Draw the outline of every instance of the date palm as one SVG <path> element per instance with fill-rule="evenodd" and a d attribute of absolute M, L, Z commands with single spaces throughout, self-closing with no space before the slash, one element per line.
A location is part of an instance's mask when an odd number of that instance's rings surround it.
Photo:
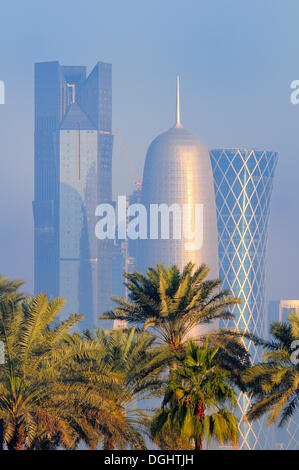
<path fill-rule="evenodd" d="M 254 398 L 252 406 L 248 414 L 248 419 L 255 420 L 268 413 L 267 424 L 271 425 L 278 422 L 280 427 L 286 424 L 291 416 L 298 412 L 299 396 L 299 362 L 298 358 L 299 340 L 299 317 L 298 313 L 291 313 L 288 318 L 288 323 L 272 322 L 270 328 L 273 339 L 272 341 L 258 341 L 266 350 L 263 358 L 263 362 L 253 366 L 243 373 L 243 378 L 252 393 Z"/>
<path fill-rule="evenodd" d="M 24 284 L 24 281 L 20 280 L 9 281 L 7 277 L 5 276 L 0 275 L 0 301 L 6 299 L 12 295 L 16 295 L 21 298 L 24 295 L 21 293 L 17 293 L 18 289 Z"/>
<path fill-rule="evenodd" d="M 241 302 L 238 298 L 231 296 L 229 290 L 221 289 L 221 279 L 210 280 L 206 278 L 210 269 L 204 264 L 196 269 L 194 264 L 188 263 L 181 273 L 177 266 L 166 268 L 159 263 L 156 269 L 152 268 L 148 269 L 146 276 L 138 272 L 124 273 L 125 284 L 129 292 L 129 300 L 119 297 L 112 298 L 117 304 L 113 311 L 107 312 L 100 317 L 104 319 L 121 320 L 131 324 L 136 325 L 144 330 L 150 329 L 169 350 L 171 354 L 183 350 L 186 340 L 195 326 L 204 325 L 220 318 L 234 318 L 229 310 L 232 306 Z M 242 332 L 220 329 L 209 332 L 209 342 L 215 346 L 219 346 L 218 354 L 224 367 L 231 372 L 231 380 L 243 390 L 242 373 L 250 364 L 249 355 L 242 341 Z M 205 339 L 205 335 L 201 334 L 202 344 Z M 198 333 L 196 340 L 200 340 Z"/>
<path fill-rule="evenodd" d="M 104 437 L 103 441 L 104 449 L 112 451 L 115 447 L 123 449 L 129 446 L 134 449 L 142 449 L 146 448 L 144 437 L 147 430 L 149 419 L 145 410 L 139 407 L 141 400 L 146 399 L 158 393 L 161 387 L 161 374 L 165 368 L 167 358 L 164 349 L 157 347 L 155 336 L 147 332 L 137 333 L 134 327 L 130 329 L 117 329 L 109 331 L 97 330 L 94 335 L 89 331 L 85 331 L 85 336 L 88 340 L 92 339 L 106 349 L 103 356 L 103 361 L 106 365 L 106 373 L 110 376 L 116 375 L 119 379 L 113 390 L 108 383 L 106 389 L 101 383 L 100 392 L 109 396 L 116 410 L 121 425 L 118 432 L 108 427 L 108 423 L 100 426 L 100 430 Z M 97 374 L 97 368 L 92 368 L 90 373 L 95 374 L 91 380 L 93 388 L 98 389 Z"/>
<path fill-rule="evenodd" d="M 110 423 L 111 428 L 119 428 L 117 417 L 109 398 L 100 393 L 97 394 L 84 383 L 79 380 L 82 376 L 82 364 L 92 361 L 98 361 L 104 350 L 95 342 L 82 340 L 78 334 L 69 335 L 69 331 L 82 317 L 71 315 L 69 319 L 63 322 L 55 322 L 65 301 L 60 298 L 50 301 L 45 294 L 40 294 L 32 298 L 28 298 L 21 304 L 12 301 L 11 296 L 2 299 L 0 303 L 0 340 L 5 344 L 5 364 L 0 366 L 0 418 L 3 422 L 5 443 L 10 450 L 20 450 L 26 448 L 52 448 L 59 444 L 68 449 L 75 448 L 81 439 L 90 447 L 96 447 L 101 437 L 97 430 L 86 417 L 85 410 L 92 410 L 97 417 L 97 422 Z M 113 378 L 106 377 L 104 366 L 98 369 L 98 381 L 113 386 Z"/>
<path fill-rule="evenodd" d="M 166 268 L 159 263 L 156 269 L 152 268 L 147 269 L 146 276 L 138 272 L 124 273 L 125 285 L 129 292 L 129 300 L 119 297 L 111 298 L 118 304 L 113 311 L 107 312 L 99 318 L 103 319 L 122 320 L 131 324 L 143 326 L 144 330 L 151 328 L 160 339 L 175 351 L 180 351 L 184 342 L 194 327 L 200 324 L 205 324 L 221 318 L 234 318 L 228 310 L 233 304 L 241 303 L 239 299 L 231 296 L 228 290 L 220 289 L 221 279 L 207 280 L 209 269 L 205 264 L 195 270 L 195 265 L 190 262 L 185 267 L 181 274 L 177 266 Z"/>
<path fill-rule="evenodd" d="M 170 373 L 170 380 L 165 393 L 161 409 L 155 416 L 151 427 L 153 438 L 159 441 L 163 436 L 173 432 L 177 434 L 188 443 L 192 442 L 195 450 L 201 450 L 205 440 L 209 445 L 210 439 L 215 439 L 222 444 L 229 441 L 236 445 L 238 440 L 238 431 L 237 420 L 231 411 L 236 402 L 234 389 L 229 385 L 229 372 L 220 368 L 216 356 L 219 348 L 210 349 L 207 340 L 204 347 L 200 348 L 197 344 L 189 340 L 185 352 L 178 355 L 179 366 Z"/>
<path fill-rule="evenodd" d="M 17 280 L 9 281 L 7 277 L 2 275 L 0 275 L 0 302 L 5 300 L 6 301 L 10 298 L 14 298 L 15 302 L 21 301 L 25 298 L 23 293 L 17 292 L 20 287 L 25 283 L 21 280 Z"/>

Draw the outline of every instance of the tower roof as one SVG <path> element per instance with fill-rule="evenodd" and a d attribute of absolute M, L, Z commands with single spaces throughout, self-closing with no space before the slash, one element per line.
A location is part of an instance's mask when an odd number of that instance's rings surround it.
<path fill-rule="evenodd" d="M 207 150 L 204 143 L 199 136 L 191 132 L 182 126 L 181 122 L 180 103 L 180 80 L 179 75 L 177 75 L 176 84 L 176 100 L 175 119 L 175 123 L 171 128 L 157 136 L 152 142 L 151 146 L 163 145 L 163 151 L 162 148 L 157 149 L 158 153 L 163 154 L 166 152 L 173 154 L 173 158 L 175 158 L 175 148 L 179 146 L 188 146 L 195 151 L 195 145 L 203 149 Z"/>

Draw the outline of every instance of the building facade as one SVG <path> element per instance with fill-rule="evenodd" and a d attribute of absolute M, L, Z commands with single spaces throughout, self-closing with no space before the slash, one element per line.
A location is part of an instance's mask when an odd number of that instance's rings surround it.
<path fill-rule="evenodd" d="M 236 148 L 238 149 L 221 149 L 211 150 L 210 155 L 213 169 L 216 199 L 219 253 L 219 274 L 225 288 L 229 288 L 233 295 L 242 298 L 242 304 L 234 306 L 232 312 L 235 316 L 235 321 L 222 321 L 219 326 L 240 329 L 263 337 L 266 314 L 265 281 L 265 267 L 267 243 L 267 235 L 273 179 L 278 157 L 276 152 Z M 240 438 L 240 449 L 259 449 L 271 447 L 269 429 L 259 423 L 248 423 L 245 414 L 249 410 L 250 400 L 246 394 L 241 393 L 238 398 Z M 253 362 L 259 361 L 260 357 L 258 348 L 250 341 L 245 341 Z"/>
<path fill-rule="evenodd" d="M 111 294 L 111 244 L 107 241 L 100 241 L 96 239 L 94 231 L 95 223 L 95 209 L 98 204 L 111 201 L 112 195 L 112 71 L 111 64 L 98 62 L 88 77 L 84 66 L 62 66 L 56 61 L 35 64 L 35 190 L 33 206 L 34 220 L 34 273 L 35 293 L 44 292 L 51 298 L 59 295 L 67 298 L 67 304 L 63 311 L 63 315 L 73 312 L 77 312 L 85 316 L 84 326 L 92 326 L 96 321 L 97 315 L 108 308 Z"/>

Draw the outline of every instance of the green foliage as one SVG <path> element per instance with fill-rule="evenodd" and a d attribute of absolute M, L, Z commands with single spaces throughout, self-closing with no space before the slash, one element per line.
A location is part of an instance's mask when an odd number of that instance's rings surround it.
<path fill-rule="evenodd" d="M 261 343 L 266 351 L 263 358 L 263 362 L 256 365 L 244 372 L 243 378 L 254 397 L 254 401 L 247 417 L 252 420 L 256 420 L 264 414 L 268 414 L 267 424 L 271 425 L 279 421 L 279 426 L 283 426 L 297 410 L 299 402 L 299 365 L 292 361 L 292 343 L 299 340 L 299 316 L 295 313 L 289 314 L 288 323 L 272 322 L 271 327 L 272 341 Z"/>
<path fill-rule="evenodd" d="M 180 350 L 189 333 L 200 324 L 209 323 L 220 318 L 233 318 L 232 314 L 227 310 L 231 306 L 241 301 L 231 296 L 227 290 L 220 290 L 221 281 L 219 279 L 213 280 L 206 280 L 209 268 L 202 264 L 196 271 L 193 263 L 188 263 L 181 274 L 177 266 L 173 266 L 167 269 L 158 263 L 157 269 L 150 268 L 144 277 L 141 273 L 123 273 L 126 280 L 125 284 L 129 291 L 130 301 L 119 297 L 112 298 L 117 304 L 114 310 L 102 315 L 102 319 L 124 320 L 130 324 L 143 326 L 144 330 L 151 328 L 160 339 L 176 351 Z"/>
<path fill-rule="evenodd" d="M 65 372 L 70 370 L 77 361 L 96 353 L 95 349 L 82 342 L 74 347 L 69 340 L 67 330 L 82 318 L 74 314 L 65 323 L 54 324 L 60 310 L 64 304 L 64 300 L 59 298 L 50 302 L 45 294 L 40 294 L 32 298 L 28 298 L 23 302 L 18 294 L 14 296 L 10 295 L 2 298 L 0 304 L 0 338 L 3 342 L 5 347 L 5 364 L 0 367 L 0 416 L 4 424 L 4 439 L 9 449 L 31 448 L 36 443 L 46 441 L 48 446 L 58 440 L 65 448 L 74 448 L 80 437 L 80 426 L 76 429 L 68 414 L 70 410 L 68 406 L 73 393 L 70 385 L 64 379 Z"/>
<path fill-rule="evenodd" d="M 165 353 L 155 346 L 155 337 L 149 333 L 137 334 L 134 329 L 125 331 L 118 330 L 109 332 L 97 331 L 93 334 L 87 331 L 82 335 L 78 333 L 70 333 L 70 329 L 78 323 L 82 317 L 73 314 L 64 323 L 57 320 L 65 301 L 60 298 L 50 301 L 44 293 L 30 298 L 16 292 L 21 282 L 10 283 L 4 278 L 0 278 L 0 340 L 5 344 L 5 364 L 0 366 L 0 417 L 4 425 L 4 439 L 8 449 L 50 449 L 61 446 L 67 449 L 75 449 L 82 440 L 90 448 L 95 448 L 103 443 L 109 448 L 111 441 L 120 448 L 130 446 L 135 449 L 145 447 L 142 433 L 147 425 L 147 415 L 136 406 L 137 399 L 157 392 L 161 384 L 160 375 L 165 366 Z"/>
<path fill-rule="evenodd" d="M 99 386 L 97 379 L 98 369 L 95 363 L 89 370 L 90 383 L 93 388 L 109 398 L 113 405 L 121 425 L 118 430 L 112 429 L 105 425 L 101 425 L 100 430 L 104 438 L 104 448 L 111 450 L 115 447 L 123 449 L 129 446 L 134 449 L 146 449 L 144 436 L 147 432 L 149 420 L 148 414 L 138 406 L 141 400 L 151 397 L 159 393 L 162 385 L 161 374 L 165 368 L 166 355 L 164 349 L 157 347 L 155 336 L 147 332 L 138 333 L 133 329 L 117 329 L 109 331 L 97 330 L 94 335 L 88 329 L 84 333 L 85 338 L 91 338 L 104 348 L 104 352 L 101 358 L 105 367 L 105 371 L 108 376 L 118 378 L 113 388 L 110 383 Z"/>
<path fill-rule="evenodd" d="M 238 431 L 237 420 L 230 410 L 234 407 L 236 402 L 235 393 L 228 383 L 229 372 L 220 368 L 218 360 L 216 359 L 218 348 L 209 348 L 208 340 L 202 348 L 189 339 L 186 351 L 177 355 L 178 367 L 170 373 L 170 380 L 166 389 L 161 409 L 154 417 L 151 428 L 152 436 L 158 442 L 170 432 L 180 437 L 186 445 L 193 443 L 194 448 L 200 450 L 205 440 L 208 445 L 213 438 L 222 443 L 229 441 L 236 445 L 238 440 Z"/>
<path fill-rule="evenodd" d="M 188 263 L 181 273 L 176 265 L 166 269 L 159 263 L 156 269 L 150 268 L 144 277 L 140 272 L 123 273 L 126 280 L 125 284 L 129 292 L 129 301 L 123 298 L 117 297 L 113 298 L 117 305 L 113 311 L 108 312 L 101 316 L 102 319 L 123 320 L 144 330 L 149 329 L 155 333 L 160 342 L 168 347 L 171 354 L 183 350 L 185 341 L 191 336 L 197 340 L 204 342 L 205 336 L 199 328 L 223 318 L 234 318 L 229 310 L 233 305 L 241 303 L 240 299 L 231 296 L 228 290 L 221 289 L 221 280 L 207 280 L 209 269 L 205 264 L 196 269 L 194 264 Z M 247 351 L 242 341 L 243 332 L 230 331 L 229 329 L 219 329 L 209 333 L 210 344 L 220 347 L 218 355 L 223 367 L 229 369 L 231 373 L 231 380 L 242 389 L 244 386 L 241 373 L 250 365 L 250 359 Z"/>
<path fill-rule="evenodd" d="M 124 320 L 134 327 L 107 331 L 103 330 L 72 332 L 82 317 L 74 314 L 61 323 L 58 318 L 65 301 L 59 298 L 50 301 L 44 293 L 31 298 L 19 292 L 22 281 L 10 281 L 0 276 L 0 340 L 5 344 L 5 364 L 0 366 L 0 417 L 4 424 L 4 439 L 8 449 L 53 449 L 59 447 L 74 449 L 83 441 L 91 450 L 102 446 L 106 449 L 145 449 L 145 436 L 153 435 L 156 442 L 165 449 L 201 447 L 203 440 L 217 439 L 221 442 L 235 442 L 237 434 L 234 417 L 227 407 L 233 406 L 235 397 L 230 384 L 245 387 L 240 377 L 249 364 L 249 356 L 241 340 L 242 333 L 222 330 L 210 331 L 208 343 L 205 335 L 199 335 L 198 326 L 223 318 L 232 318 L 229 307 L 240 302 L 227 291 L 220 288 L 220 280 L 207 280 L 208 269 L 204 264 L 197 269 L 190 262 L 181 273 L 176 266 L 166 269 L 161 264 L 155 269 L 149 269 L 145 277 L 139 273 L 125 274 L 130 301 L 118 297 L 116 309 L 103 317 Z M 164 395 L 163 407 L 152 424 L 152 412 L 140 407 L 141 402 Z M 187 340 L 195 330 L 197 335 L 197 344 Z"/>

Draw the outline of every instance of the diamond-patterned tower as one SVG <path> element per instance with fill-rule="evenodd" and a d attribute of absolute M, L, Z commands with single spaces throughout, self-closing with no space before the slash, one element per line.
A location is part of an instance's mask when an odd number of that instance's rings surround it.
<path fill-rule="evenodd" d="M 151 212 L 151 205 L 158 205 L 160 213 L 160 218 L 158 222 L 158 234 L 153 236 L 150 232 L 152 223 L 149 224 L 147 238 L 139 239 L 137 267 L 139 271 L 143 272 L 159 263 L 167 267 L 175 264 L 182 270 L 188 262 L 192 262 L 197 266 L 205 262 L 210 268 L 209 275 L 211 279 L 218 277 L 217 234 L 217 228 L 215 198 L 211 163 L 207 147 L 200 138 L 183 127 L 180 118 L 180 108 L 179 77 L 177 77 L 177 102 L 175 123 L 173 127 L 156 137 L 151 143 L 147 152 L 144 168 L 141 197 L 141 202 L 147 209 L 147 213 Z M 187 207 L 191 225 L 194 224 L 195 205 L 203 205 L 202 244 L 197 248 L 193 239 L 187 248 L 185 236 L 174 236 L 174 214 L 169 214 L 175 205 L 183 214 L 184 206 Z M 170 228 L 168 235 L 162 234 L 162 220 L 168 218 Z M 163 215 L 163 206 L 167 208 Z M 177 224 L 181 226 L 181 221 Z"/>
<path fill-rule="evenodd" d="M 263 337 L 266 314 L 265 283 L 265 265 L 267 242 L 267 232 L 274 172 L 276 167 L 278 156 L 276 152 L 248 149 L 239 149 L 217 149 L 210 152 L 214 177 L 217 214 L 219 265 L 219 274 L 224 283 L 224 287 L 230 289 L 233 295 L 242 298 L 242 304 L 234 306 L 232 312 L 236 316 L 234 321 L 222 321 L 221 327 L 237 328 Z M 249 423 L 245 417 L 250 405 L 250 398 L 245 394 L 241 393 L 238 398 L 240 439 L 239 449 L 264 449 L 268 447 L 267 437 L 269 430 L 260 423 Z M 258 349 L 252 342 L 245 341 L 254 363 L 260 359 Z"/>

